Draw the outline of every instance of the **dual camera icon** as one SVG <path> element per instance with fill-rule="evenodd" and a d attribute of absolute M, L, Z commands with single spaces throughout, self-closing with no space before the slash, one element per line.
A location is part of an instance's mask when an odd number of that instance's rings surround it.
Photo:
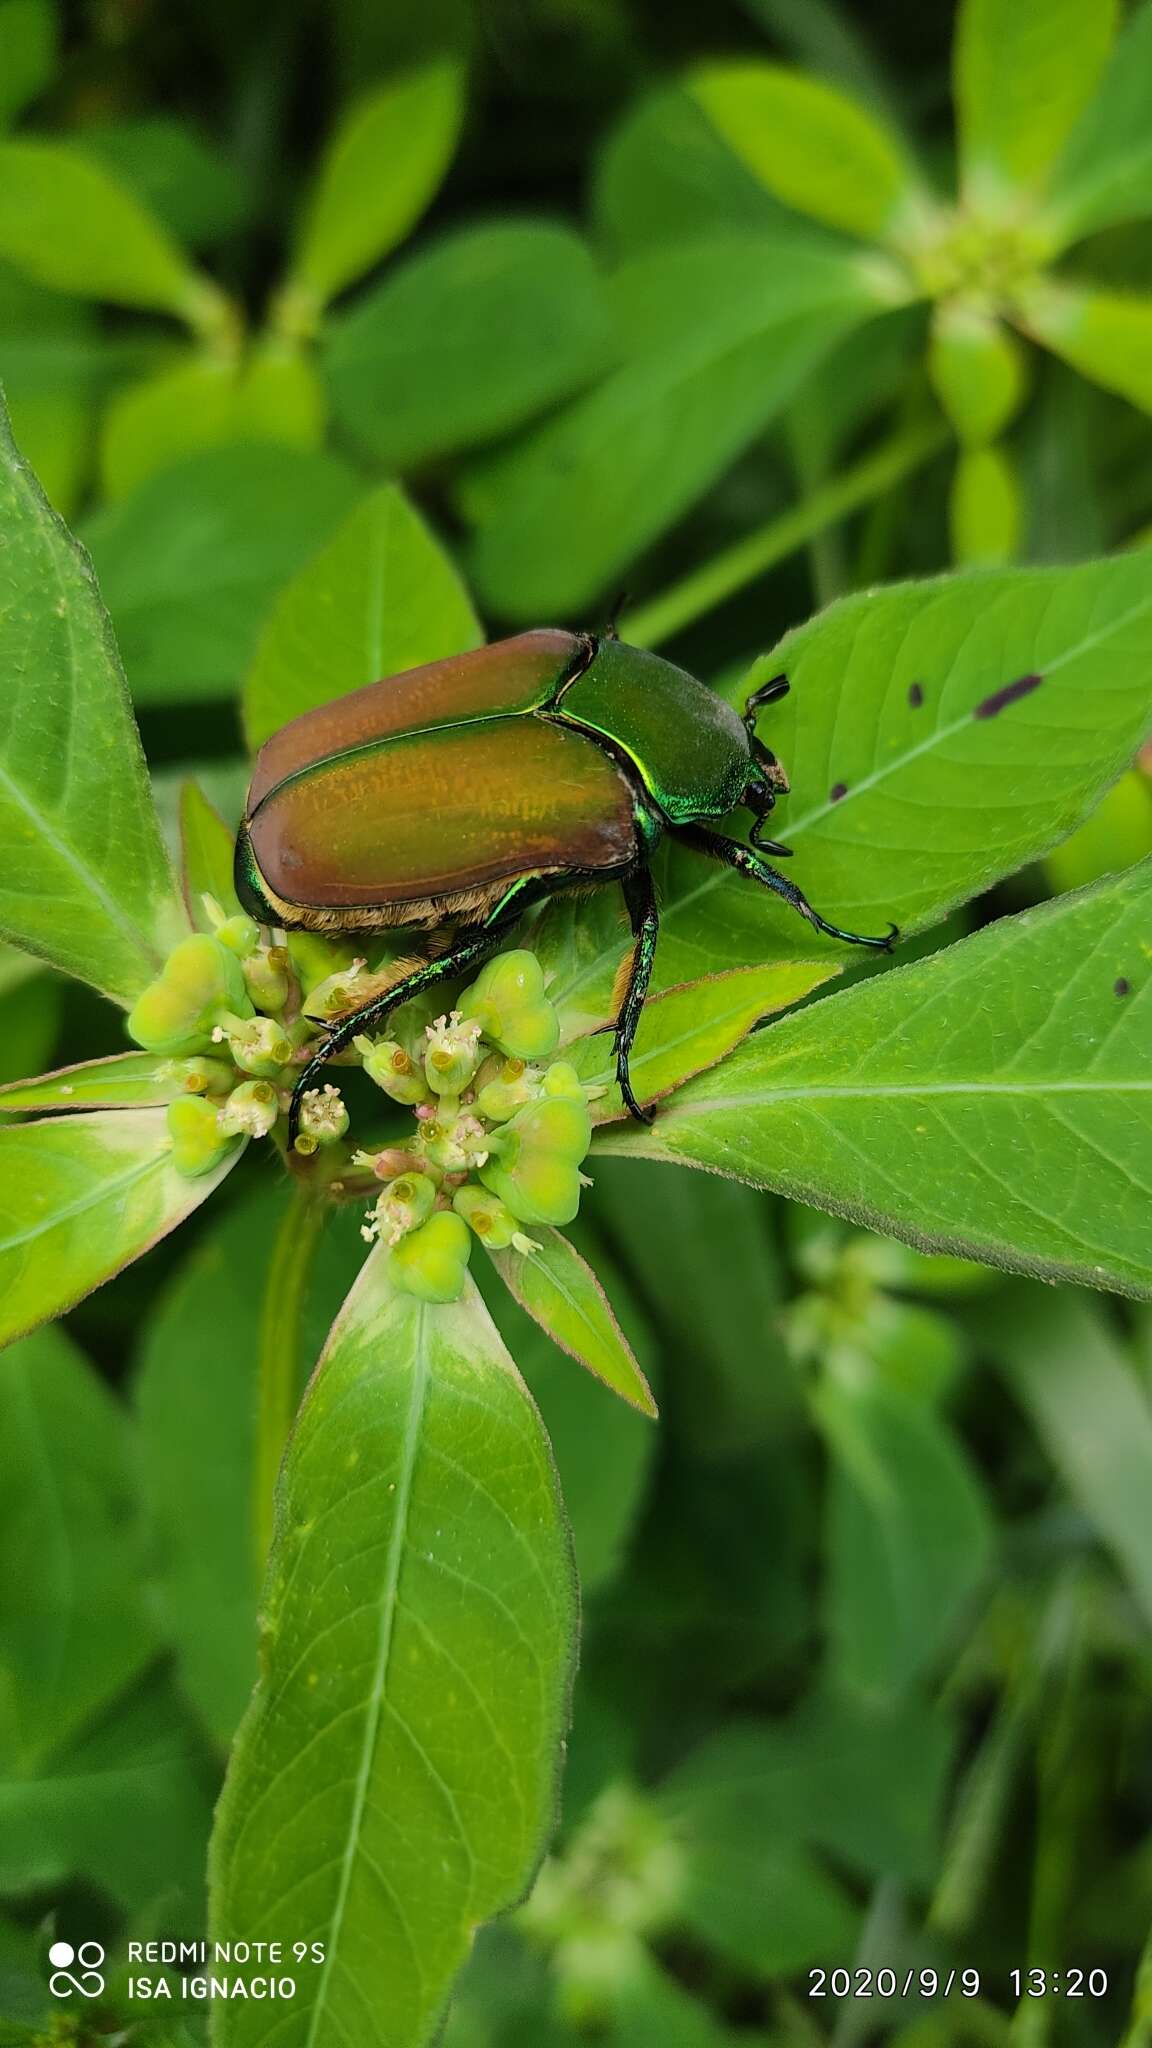
<path fill-rule="evenodd" d="M 105 1982 L 102 1969 L 105 1959 L 105 1949 L 95 1941 L 81 1942 L 77 1948 L 65 1941 L 55 1941 L 48 1950 L 48 1960 L 53 1970 L 48 1982 L 51 1995 L 60 1998 L 67 1998 L 74 1994 L 87 1998 L 96 1998 L 103 1993 Z"/>

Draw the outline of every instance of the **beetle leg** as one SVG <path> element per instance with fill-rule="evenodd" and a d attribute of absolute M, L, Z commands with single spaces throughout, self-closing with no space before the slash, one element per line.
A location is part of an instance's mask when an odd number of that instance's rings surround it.
<path fill-rule="evenodd" d="M 288 1144 L 292 1147 L 298 1130 L 303 1095 L 317 1083 L 327 1062 L 346 1048 L 357 1034 L 380 1027 L 394 1010 L 440 981 L 451 979 L 478 965 L 498 949 L 525 906 L 519 906 L 509 915 L 505 915 L 499 922 L 472 929 L 444 953 L 418 967 L 390 989 L 339 1020 L 333 1027 L 325 1026 L 329 1034 L 323 1047 L 305 1066 L 294 1085 L 288 1119 Z"/>
<path fill-rule="evenodd" d="M 326 1043 L 304 1068 L 294 1085 L 288 1118 L 288 1144 L 291 1149 L 297 1133 L 304 1093 L 317 1082 L 327 1061 L 346 1048 L 359 1033 L 379 1027 L 395 1009 L 437 983 L 454 978 L 479 965 L 498 949 L 533 900 L 555 888 L 555 883 L 528 876 L 512 884 L 489 915 L 485 924 L 468 929 L 445 952 L 419 965 L 399 981 L 329 1027 Z"/>
<path fill-rule="evenodd" d="M 618 1082 L 625 1107 L 633 1118 L 645 1124 L 652 1123 L 654 1112 L 641 1106 L 635 1097 L 630 1083 L 629 1056 L 636 1034 L 652 970 L 659 929 L 659 913 L 654 885 L 647 863 L 639 863 L 620 879 L 635 941 L 624 997 L 615 1021 L 614 1046 Z"/>
<path fill-rule="evenodd" d="M 857 934 L 843 930 L 827 922 L 811 905 L 798 887 L 774 869 L 753 850 L 699 825 L 677 828 L 676 837 L 748 876 L 784 899 L 815 928 L 840 941 L 890 952 L 900 934 L 894 923 L 884 937 Z"/>

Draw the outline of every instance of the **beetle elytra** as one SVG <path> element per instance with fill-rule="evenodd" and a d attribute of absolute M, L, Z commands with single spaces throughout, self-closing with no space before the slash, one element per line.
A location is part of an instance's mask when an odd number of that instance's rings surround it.
<path fill-rule="evenodd" d="M 390 929 L 451 930 L 447 946 L 338 1023 L 296 1083 L 288 1131 L 294 1137 L 302 1097 L 327 1059 L 424 989 L 474 969 L 500 948 L 527 908 L 562 890 L 616 881 L 622 890 L 635 938 L 629 972 L 614 1027 L 617 1075 L 624 1103 L 634 1118 L 650 1120 L 630 1087 L 629 1058 L 652 969 L 660 918 L 649 863 L 667 833 L 778 894 L 819 930 L 845 942 L 888 950 L 896 935 L 864 936 L 834 927 L 762 856 L 791 850 L 763 837 L 764 824 L 788 780 L 754 730 L 758 713 L 788 690 L 787 678 L 777 676 L 749 697 L 742 716 L 692 676 L 664 659 L 611 638 L 541 628 L 402 673 L 305 713 L 271 736 L 257 757 L 236 850 L 236 889 L 242 903 L 259 921 L 285 929 L 361 933 Z M 755 813 L 748 847 L 711 827 L 740 804 Z"/>

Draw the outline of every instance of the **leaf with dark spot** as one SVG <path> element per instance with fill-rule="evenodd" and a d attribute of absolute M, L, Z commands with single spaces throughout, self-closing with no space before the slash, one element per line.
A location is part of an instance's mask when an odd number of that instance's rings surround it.
<path fill-rule="evenodd" d="M 842 782 L 838 782 L 830 789 L 830 801 L 836 803 L 842 800 L 848 793 L 848 785 Z"/>
<path fill-rule="evenodd" d="M 907 694 L 907 700 L 910 707 L 914 709 L 922 708 L 924 700 L 924 690 L 922 684 L 914 681 L 910 684 Z"/>
<path fill-rule="evenodd" d="M 1129 981 L 1126 977 L 1121 976 L 1116 979 L 1114 983 L 1114 994 L 1119 998 L 1127 997 L 1131 990 L 1131 985 Z"/>
<path fill-rule="evenodd" d="M 1005 685 L 977 704 L 973 713 L 974 719 L 991 719 L 1011 704 L 1031 694 L 1043 682 L 1043 677 L 1036 673 L 1024 675 Z"/>

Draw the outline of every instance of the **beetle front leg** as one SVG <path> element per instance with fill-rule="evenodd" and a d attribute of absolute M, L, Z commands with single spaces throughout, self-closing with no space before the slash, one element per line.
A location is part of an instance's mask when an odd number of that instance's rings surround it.
<path fill-rule="evenodd" d="M 614 1046 L 618 1084 L 626 1109 L 633 1118 L 645 1124 L 652 1123 L 654 1112 L 641 1106 L 634 1094 L 630 1083 L 629 1060 L 651 975 L 659 930 L 659 913 L 654 884 L 648 867 L 645 862 L 628 871 L 620 880 L 635 940 L 628 972 L 627 984 L 614 1024 Z"/>
<path fill-rule="evenodd" d="M 813 907 L 800 889 L 749 848 L 701 826 L 682 826 L 675 831 L 677 838 L 746 875 L 780 896 L 815 928 L 840 941 L 889 952 L 900 935 L 898 927 L 893 923 L 885 936 L 862 935 L 841 929 L 826 921 Z"/>
<path fill-rule="evenodd" d="M 498 950 L 528 904 L 518 898 L 511 904 L 506 896 L 493 920 L 468 932 L 443 954 L 421 965 L 387 991 L 341 1019 L 332 1029 L 325 1043 L 303 1069 L 293 1088 L 288 1121 L 288 1143 L 290 1150 L 298 1133 L 303 1095 L 318 1081 L 327 1062 L 346 1048 L 359 1033 L 380 1027 L 394 1010 L 439 982 L 450 980 L 478 966 Z"/>

